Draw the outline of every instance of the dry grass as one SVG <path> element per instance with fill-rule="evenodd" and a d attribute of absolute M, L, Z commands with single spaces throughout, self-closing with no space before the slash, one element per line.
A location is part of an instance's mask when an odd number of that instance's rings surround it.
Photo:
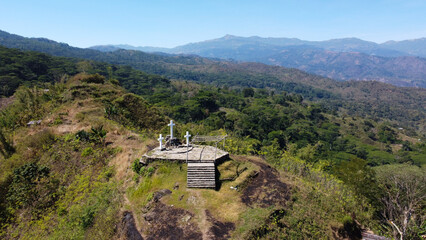
<path fill-rule="evenodd" d="M 114 166 L 116 171 L 116 175 L 115 175 L 118 180 L 123 180 L 131 178 L 133 175 L 133 171 L 129 168 L 134 160 L 140 158 L 146 151 L 146 143 L 142 141 L 138 135 L 134 133 L 128 132 L 125 134 L 120 134 L 120 132 L 126 131 L 122 129 L 118 129 L 113 131 L 112 131 L 107 135 L 106 142 L 111 142 L 112 144 L 111 146 L 115 148 L 120 148 L 120 152 L 109 162 L 109 165 Z"/>
<path fill-rule="evenodd" d="M 13 103 L 13 102 L 15 98 L 16 97 L 12 96 L 7 98 L 4 97 L 0 97 L 0 110 L 7 107 L 8 106 Z"/>

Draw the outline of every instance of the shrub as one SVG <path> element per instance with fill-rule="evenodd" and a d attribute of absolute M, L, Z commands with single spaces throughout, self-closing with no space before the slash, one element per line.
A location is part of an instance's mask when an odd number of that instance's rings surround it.
<path fill-rule="evenodd" d="M 7 198 L 10 203 L 17 208 L 29 206 L 40 201 L 39 197 L 42 190 L 41 185 L 46 185 L 44 180 L 48 178 L 50 173 L 50 169 L 48 167 L 39 165 L 34 163 L 30 163 L 22 166 L 14 170 L 12 182 L 9 189 Z"/>
<path fill-rule="evenodd" d="M 385 143 L 390 143 L 392 144 L 397 142 L 398 141 L 397 134 L 393 129 L 386 125 L 381 125 L 380 127 L 379 125 L 378 133 L 377 133 L 379 141 Z"/>
<path fill-rule="evenodd" d="M 360 227 L 350 216 L 346 215 L 343 219 L 343 227 L 340 231 L 342 236 L 348 237 L 351 239 L 360 239 L 362 238 L 361 231 L 362 233 L 362 229 Z"/>
<path fill-rule="evenodd" d="M 146 202 L 148 202 L 152 200 L 153 198 L 153 192 L 152 192 L 148 193 L 148 194 L 146 198 Z"/>
<path fill-rule="evenodd" d="M 104 143 L 107 132 L 104 128 L 103 130 L 103 125 L 99 125 L 101 126 L 91 128 L 90 139 L 94 142 L 99 144 L 103 144 Z"/>
<path fill-rule="evenodd" d="M 0 153 L 5 157 L 3 158 L 7 158 L 9 157 L 15 152 L 15 148 L 13 146 L 13 142 L 10 140 L 6 138 L 6 137 L 0 129 Z"/>
<path fill-rule="evenodd" d="M 119 86 L 120 84 L 120 82 L 116 79 L 111 79 L 110 82 L 114 85 L 115 85 Z"/>
<path fill-rule="evenodd" d="M 139 159 L 135 159 L 132 164 L 131 167 L 134 172 L 138 174 L 139 174 L 142 167 L 143 167 L 142 163 L 140 163 Z"/>
<path fill-rule="evenodd" d="M 103 125 L 101 125 L 97 127 L 91 127 L 91 131 L 90 133 L 83 130 L 78 131 L 75 135 L 76 139 L 83 141 L 88 141 L 99 144 L 103 144 L 104 143 L 107 132 L 104 128 L 103 130 Z"/>
<path fill-rule="evenodd" d="M 96 209 L 92 206 L 85 206 L 87 207 L 83 210 L 83 214 L 80 216 L 81 226 L 85 229 L 89 228 L 93 224 L 94 218 L 96 212 L 95 211 Z"/>
<path fill-rule="evenodd" d="M 129 93 L 122 96 L 113 101 L 114 108 L 107 106 L 106 113 L 109 118 L 117 121 L 124 125 L 135 127 L 139 129 L 158 129 L 164 126 L 165 122 L 164 118 L 156 109 L 152 107 L 141 97 L 134 94 Z"/>
<path fill-rule="evenodd" d="M 95 74 L 89 75 L 81 79 L 82 82 L 91 83 L 99 84 L 103 84 L 105 81 L 105 77 L 97 73 Z"/>
<path fill-rule="evenodd" d="M 146 175 L 149 176 L 150 176 L 154 173 L 155 169 L 153 167 L 149 167 L 146 171 Z"/>
<path fill-rule="evenodd" d="M 52 145 L 55 140 L 55 136 L 50 130 L 46 129 L 42 130 L 42 131 L 35 134 L 29 138 L 28 139 L 26 143 L 28 147 L 38 149 L 48 148 L 51 144 Z"/>
<path fill-rule="evenodd" d="M 82 130 L 78 131 L 75 135 L 76 139 L 83 141 L 89 141 L 90 139 L 90 134 L 84 130 Z"/>
<path fill-rule="evenodd" d="M 90 155 L 93 154 L 93 149 L 92 147 L 88 147 L 84 149 L 81 154 L 82 157 L 85 157 Z"/>

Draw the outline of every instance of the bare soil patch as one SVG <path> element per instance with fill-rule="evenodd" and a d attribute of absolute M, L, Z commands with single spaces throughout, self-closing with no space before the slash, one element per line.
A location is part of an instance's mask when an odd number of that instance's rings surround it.
<path fill-rule="evenodd" d="M 213 239 L 217 240 L 228 239 L 231 237 L 230 232 L 234 230 L 235 228 L 235 224 L 231 222 L 221 222 L 214 218 L 208 210 L 205 210 L 206 217 L 207 219 L 211 224 L 211 226 L 207 234 L 208 239 Z"/>
<path fill-rule="evenodd" d="M 122 214 L 122 219 L 120 223 L 118 224 L 117 229 L 117 239 L 136 240 L 143 240 L 143 239 L 136 227 L 135 220 L 132 213 L 133 212 L 125 211 Z"/>
<path fill-rule="evenodd" d="M 279 172 L 270 166 L 265 163 L 251 159 L 245 159 L 259 166 L 260 170 L 256 173 L 252 175 L 248 183 L 244 189 L 241 196 L 242 202 L 248 206 L 252 206 L 256 205 L 260 207 L 280 206 L 284 206 L 290 197 L 290 190 L 288 186 L 280 180 Z"/>
<path fill-rule="evenodd" d="M 202 239 L 202 233 L 199 228 L 197 224 L 191 221 L 194 216 L 194 214 L 190 212 L 183 209 L 173 207 L 165 204 L 160 201 L 156 202 L 152 201 L 149 212 L 144 215 L 145 222 L 148 223 L 142 227 L 145 234 L 147 240 L 152 240 L 165 239 L 169 240 L 174 239 Z"/>

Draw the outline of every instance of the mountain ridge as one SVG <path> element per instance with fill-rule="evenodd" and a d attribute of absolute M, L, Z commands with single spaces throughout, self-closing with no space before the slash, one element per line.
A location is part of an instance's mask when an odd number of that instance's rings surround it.
<path fill-rule="evenodd" d="M 219 42 L 225 40 L 242 40 L 254 42 L 263 42 L 263 43 L 277 46 L 306 45 L 321 47 L 329 50 L 337 47 L 332 45 L 333 44 L 353 45 L 354 43 L 360 44 L 364 47 L 376 48 L 388 51 L 388 55 L 384 54 L 383 56 L 404 56 L 411 55 L 423 57 L 426 57 L 426 52 L 422 52 L 417 54 L 411 50 L 406 51 L 398 50 L 400 45 L 411 43 L 418 43 L 422 44 L 426 39 L 426 38 L 411 39 L 398 41 L 390 40 L 382 43 L 378 43 L 361 39 L 356 37 L 338 38 L 319 41 L 303 40 L 298 38 L 278 37 L 264 37 L 256 36 L 244 37 L 228 34 L 222 37 L 213 39 L 205 40 L 198 42 L 193 42 L 171 48 L 144 46 L 134 46 L 126 44 L 119 44 L 97 45 L 88 48 L 107 46 L 114 46 L 125 49 L 130 49 L 134 50 L 147 51 L 147 49 L 160 50 L 167 53 L 177 53 L 179 49 L 181 49 L 187 46 L 191 46 L 204 43 Z M 340 48 L 345 49 L 341 45 Z"/>
<path fill-rule="evenodd" d="M 248 37 L 242 37 L 231 35 L 226 35 L 221 38 L 192 43 L 171 48 L 134 47 L 126 45 L 112 45 L 118 48 L 136 50 L 147 52 L 162 52 L 170 54 L 194 54 L 202 57 L 247 62 L 259 62 L 264 64 L 295 68 L 315 74 L 344 81 L 349 80 L 376 80 L 400 86 L 426 87 L 426 54 L 423 50 L 426 46 L 425 38 L 411 40 L 387 42 L 381 44 L 356 38 L 333 39 L 324 41 L 307 41 L 294 38 L 264 38 L 256 36 Z M 106 52 L 116 50 L 106 46 L 97 46 L 92 48 Z"/>

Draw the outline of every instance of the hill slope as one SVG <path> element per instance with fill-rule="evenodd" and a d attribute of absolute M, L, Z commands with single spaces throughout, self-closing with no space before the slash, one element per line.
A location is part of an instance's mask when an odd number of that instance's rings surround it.
<path fill-rule="evenodd" d="M 401 172 L 409 166 L 418 182 L 419 196 L 424 196 L 424 174 L 419 166 L 424 166 L 426 157 L 424 140 L 419 142 L 414 133 L 369 119 L 340 116 L 315 104 L 303 103 L 300 94 L 272 93 L 264 89 L 245 88 L 241 91 L 203 85 L 182 81 L 170 81 L 129 68 L 94 62 L 61 59 L 34 52 L 20 52 L 14 49 L 2 49 L 3 53 L 12 52 L 15 57 L 6 66 L 13 65 L 28 69 L 34 61 L 25 62 L 27 58 L 66 64 L 78 74 L 49 82 L 24 82 L 30 87 L 20 86 L 9 104 L 0 110 L 0 238 L 5 239 L 46 239 L 67 237 L 77 239 L 155 239 L 172 237 L 183 238 L 209 238 L 236 239 L 267 238 L 272 239 L 359 238 L 364 229 L 373 229 L 389 236 L 392 232 L 387 221 L 374 213 L 374 209 L 386 212 L 378 197 L 387 193 L 375 178 L 375 168 L 386 170 L 379 165 L 405 163 L 391 166 Z M 217 190 L 187 189 L 186 184 L 186 166 L 171 162 L 153 162 L 145 166 L 140 163 L 140 156 L 156 146 L 158 133 L 167 134 L 168 128 L 166 124 L 171 117 L 176 121 L 175 135 L 181 139 L 186 131 L 206 135 L 227 135 L 225 150 L 231 153 L 231 159 L 217 165 Z M 144 94 L 143 98 L 125 91 L 113 77 L 119 77 L 123 85 L 134 80 L 134 76 L 141 76 L 128 87 Z M 417 224 L 423 208 L 422 202 L 413 212 L 411 224 Z M 422 233 L 410 225 L 408 236 L 417 236 Z M 47 65 L 48 74 L 57 65 Z M 40 120 L 39 124 L 27 124 L 30 120 Z M 43 73 L 33 72 L 37 80 Z M 395 174 L 384 171 L 386 178 Z"/>
<path fill-rule="evenodd" d="M 426 61 L 423 57 L 414 57 L 409 55 L 421 56 L 420 46 L 425 47 L 424 41 L 410 41 L 416 48 L 407 46 L 406 50 L 410 50 L 410 53 L 399 52 L 385 47 L 394 45 L 390 43 L 382 45 L 353 38 L 332 40 L 320 42 L 312 42 L 295 39 L 277 39 L 253 37 L 247 38 L 232 36 L 225 37 L 208 41 L 190 44 L 170 49 L 168 53 L 193 54 L 206 57 L 225 59 L 234 59 L 240 61 L 251 61 L 287 67 L 291 67 L 323 76 L 341 80 L 376 80 L 400 86 L 411 86 L 426 87 L 425 77 Z M 406 46 L 403 41 L 393 46 Z"/>
<path fill-rule="evenodd" d="M 300 201 L 288 202 L 291 196 L 290 185 L 285 183 L 287 176 L 270 167 L 264 160 L 256 157 L 235 157 L 217 167 L 223 181 L 220 190 L 186 189 L 186 167 L 173 163 L 155 162 L 143 168 L 138 167 L 139 156 L 156 145 L 152 130 L 161 131 L 159 123 L 166 125 L 164 116 L 159 115 L 155 108 L 145 104 L 143 99 L 127 94 L 117 86 L 106 83 L 87 83 L 88 76 L 80 74 L 72 78 L 64 85 L 53 85 L 48 92 L 40 93 L 36 99 L 24 98 L 8 107 L 9 117 L 28 115 L 42 120 L 39 125 L 26 128 L 22 122 L 15 123 L 14 152 L 10 157 L 0 157 L 1 170 L 0 189 L 2 194 L 0 199 L 1 237 L 5 239 L 50 238 L 60 238 L 64 236 L 75 238 L 109 239 L 114 238 L 133 239 L 141 236 L 148 239 L 168 238 L 172 235 L 178 238 L 199 238 L 203 237 L 245 239 L 249 237 L 303 235 L 293 222 L 302 221 L 300 217 L 291 213 L 299 213 L 302 205 L 311 205 L 302 190 L 311 186 L 296 180 Z M 332 222 L 344 216 L 341 212 L 328 212 L 328 219 L 319 219 L 320 214 L 312 216 L 311 221 L 318 222 L 314 233 L 326 235 L 341 234 L 337 229 L 343 229 L 342 223 Z M 104 115 L 105 102 L 113 102 L 119 108 L 119 112 L 135 111 L 131 114 L 109 120 Z M 329 197 L 319 191 L 323 202 L 330 202 L 332 198 L 349 194 L 342 185 L 342 191 Z M 288 222 L 289 227 L 280 226 L 271 231 L 263 231 L 276 223 L 268 221 L 272 217 L 281 222 Z M 23 104 L 32 100 L 40 101 L 36 112 L 23 108 Z M 345 200 L 346 208 L 356 210 L 357 202 L 352 198 Z M 128 124 L 137 122 L 138 128 L 145 133 L 127 130 Z M 368 214 L 359 212 L 359 220 L 369 224 Z M 137 113 L 148 118 L 131 119 Z M 10 115 L 10 111 L 19 108 L 15 115 Z M 229 186 L 238 186 L 239 191 L 232 190 Z M 21 89 L 16 94 L 21 95 L 27 90 Z M 9 134 L 9 127 L 1 129 Z M 33 88 L 34 95 L 38 90 Z"/>
<path fill-rule="evenodd" d="M 309 74 L 299 70 L 253 63 L 238 63 L 213 60 L 195 56 L 177 55 L 159 55 L 130 50 L 119 50 L 112 52 L 102 52 L 94 50 L 73 48 L 68 45 L 42 39 L 31 39 L 9 34 L 4 32 L 0 32 L 0 44 L 27 50 L 36 50 L 59 56 L 76 57 L 106 62 L 114 64 L 129 65 L 137 69 L 150 73 L 159 74 L 168 78 L 180 80 L 188 80 L 200 83 L 206 83 L 218 86 L 269 88 L 274 90 L 300 94 L 306 99 L 318 101 L 323 101 L 324 105 L 335 108 L 341 107 L 350 108 L 349 112 L 364 116 L 379 117 L 422 128 L 425 117 L 425 98 L 426 93 L 425 89 L 405 88 L 397 88 L 391 85 L 366 82 L 341 82 Z M 398 96 L 392 97 L 388 92 L 399 92 Z M 371 88 L 371 84 L 376 87 Z"/>

